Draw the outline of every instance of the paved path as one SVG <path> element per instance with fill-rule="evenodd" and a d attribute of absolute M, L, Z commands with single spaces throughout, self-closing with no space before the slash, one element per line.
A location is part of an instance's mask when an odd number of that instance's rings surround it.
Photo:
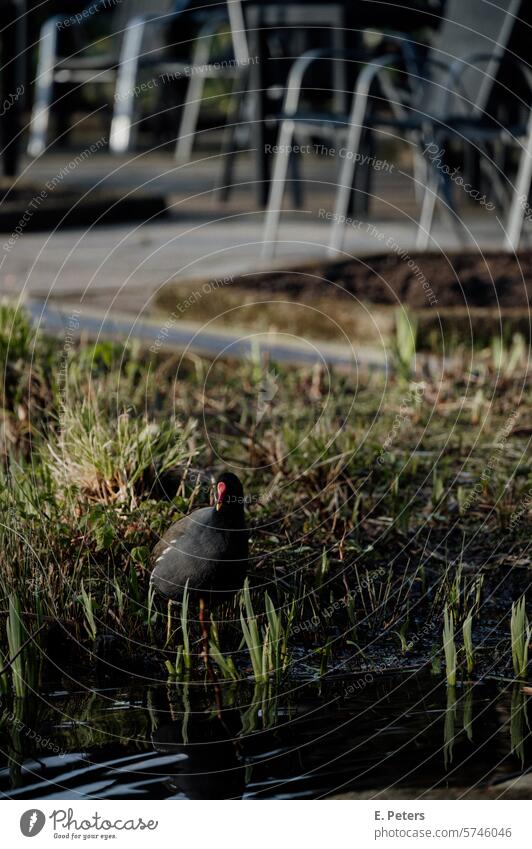
<path fill-rule="evenodd" d="M 245 358 L 266 354 L 274 361 L 295 363 L 308 365 L 318 363 L 352 369 L 365 368 L 382 370 L 387 368 L 386 352 L 358 346 L 352 349 L 348 346 L 293 338 L 287 333 L 241 332 L 217 328 L 203 328 L 195 323 L 180 321 L 169 326 L 160 320 L 139 318 L 129 313 L 108 313 L 90 308 L 59 306 L 54 303 L 31 300 L 27 304 L 35 326 L 64 339 L 84 335 L 95 341 L 106 339 L 121 341 L 139 341 L 155 351 L 162 349 L 189 350 L 214 358 L 219 356 Z"/>
<path fill-rule="evenodd" d="M 56 305 L 77 304 L 86 317 L 116 315 L 116 331 L 127 313 L 143 322 L 152 314 L 154 296 L 167 281 L 218 277 L 272 267 L 272 260 L 261 259 L 264 212 L 253 209 L 253 188 L 244 158 L 235 179 L 239 183 L 227 205 L 222 205 L 213 190 L 220 168 L 214 157 L 178 169 L 169 155 L 149 154 L 129 163 L 105 155 L 95 155 L 64 177 L 64 188 L 91 192 L 94 187 L 126 192 L 153 190 L 169 199 L 169 216 L 152 220 L 41 232 L 23 232 L 7 252 L 3 247 L 11 234 L 0 235 L 0 294 L 45 302 L 52 297 Z M 370 228 L 364 225 L 347 227 L 346 254 L 363 257 L 385 250 L 387 238 L 391 236 L 399 249 L 414 253 L 416 229 L 412 187 L 407 176 L 397 173 L 376 175 Z M 330 224 L 318 214 L 320 209 L 330 209 L 334 195 L 334 163 L 309 163 L 317 172 L 303 210 L 284 213 L 276 264 L 282 268 L 325 256 Z M 41 186 L 65 164 L 69 154 L 53 154 L 29 165 L 19 180 L 19 185 Z M 470 221 L 475 235 L 483 248 L 494 248 L 503 240 L 495 216 Z M 434 250 L 461 248 L 447 222 L 435 226 Z M 195 330 L 179 323 L 172 336 L 177 345 L 177 334 L 183 334 L 183 345 Z M 47 320 L 53 321 L 51 312 L 47 312 Z"/>

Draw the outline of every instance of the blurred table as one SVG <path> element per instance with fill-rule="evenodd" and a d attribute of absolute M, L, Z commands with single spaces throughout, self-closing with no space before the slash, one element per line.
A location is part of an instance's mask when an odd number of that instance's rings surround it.
<path fill-rule="evenodd" d="M 268 116 L 268 88 L 270 83 L 268 72 L 269 57 L 267 41 L 269 33 L 277 29 L 294 28 L 294 60 L 305 50 L 303 38 L 305 30 L 331 30 L 331 47 L 344 50 L 348 2 L 325 3 L 321 0 L 314 2 L 280 2 L 276 0 L 248 0 L 243 5 L 248 36 L 249 54 L 251 58 L 249 81 L 250 90 L 255 93 L 252 127 L 252 146 L 255 150 L 257 201 L 259 207 L 266 206 L 268 197 L 270 177 L 270 156 L 266 152 L 266 145 L 275 143 L 276 127 L 269 127 L 265 120 Z M 336 85 L 337 90 L 342 91 L 341 85 Z M 342 74 L 339 65 L 336 72 Z"/>

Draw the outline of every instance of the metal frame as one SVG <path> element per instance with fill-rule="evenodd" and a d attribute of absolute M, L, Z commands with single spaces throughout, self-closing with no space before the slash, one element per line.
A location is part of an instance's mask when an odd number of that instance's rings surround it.
<path fill-rule="evenodd" d="M 297 118 L 297 114 L 304 76 L 311 64 L 318 60 L 329 59 L 333 62 L 337 59 L 347 60 L 351 57 L 360 60 L 360 52 L 344 51 L 324 48 L 307 52 L 294 63 L 288 78 L 283 108 L 283 118 L 281 122 L 266 215 L 262 255 L 267 256 L 274 254 L 280 220 L 282 201 L 290 157 L 291 142 L 299 126 L 315 126 L 315 122 Z M 351 102 L 350 115 L 324 116 L 321 123 L 348 133 L 346 146 L 356 154 L 358 150 L 364 128 L 363 120 L 371 86 L 387 67 L 402 57 L 412 73 L 418 68 L 415 56 L 409 45 L 408 36 L 398 33 L 386 33 L 384 38 L 399 46 L 398 52 L 378 57 L 367 64 L 359 74 Z M 345 158 L 341 169 L 336 207 L 345 209 L 344 217 L 349 203 L 352 182 L 345 181 L 354 178 L 355 157 Z M 401 95 L 394 90 L 395 96 L 390 102 L 398 118 L 402 117 Z"/>
<path fill-rule="evenodd" d="M 430 109 L 430 86 L 437 77 L 430 75 L 423 79 L 407 47 L 408 36 L 395 33 L 392 37 L 407 39 L 401 46 L 411 83 L 407 91 L 409 96 L 405 99 L 403 90 L 397 90 L 386 70 L 392 60 L 389 55 L 378 58 L 360 72 L 353 95 L 349 116 L 323 115 L 323 123 L 348 132 L 346 145 L 353 156 L 343 158 L 339 176 L 329 247 L 330 254 L 341 250 L 345 233 L 345 222 L 350 202 L 356 167 L 356 161 L 364 130 L 383 126 L 398 127 L 405 139 L 414 143 L 413 153 L 417 192 L 423 191 L 416 246 L 424 250 L 428 244 L 437 200 L 442 196 L 445 200 L 444 211 L 449 214 L 454 226 L 460 222 L 453 205 L 450 182 L 422 155 L 422 144 L 451 133 L 455 136 L 460 132 L 460 121 L 451 113 L 450 102 L 457 93 L 464 67 L 473 68 L 484 62 L 487 66 L 476 98 L 468 102 L 468 124 L 462 135 L 464 141 L 493 141 L 507 144 L 512 141 L 503 127 L 497 131 L 482 125 L 482 114 L 493 85 L 496 69 L 507 54 L 500 38 L 507 39 L 512 23 L 512 12 L 520 3 L 514 0 L 501 26 L 501 36 L 494 45 L 493 52 L 473 53 L 446 63 L 430 55 L 423 63 L 423 69 L 434 67 L 447 73 L 443 100 L 435 114 Z M 263 253 L 274 253 L 278 230 L 291 141 L 298 127 L 305 125 L 305 116 L 296 116 L 303 74 L 311 62 L 324 57 L 309 53 L 297 60 L 290 76 L 278 141 L 279 146 L 274 165 L 274 173 L 266 216 Z M 396 119 L 372 120 L 367 117 L 371 86 L 377 79 Z M 522 155 L 518 184 L 520 196 L 529 188 L 532 177 L 532 161 L 526 162 L 526 157 L 532 159 L 532 118 L 527 146 Z M 524 210 L 514 201 L 508 238 L 514 245 Z M 495 186 L 500 196 L 504 190 L 498 181 Z M 478 121 L 478 131 L 471 125 Z M 421 79 L 421 86 L 413 84 Z M 467 228 L 462 224 L 461 233 Z"/>
<path fill-rule="evenodd" d="M 316 28 L 328 33 L 331 51 L 345 50 L 345 38 L 347 30 L 347 6 L 345 0 L 307 3 L 293 2 L 289 0 L 247 0 L 244 9 L 251 51 L 256 60 L 250 67 L 249 80 L 251 113 L 250 130 L 251 146 L 254 150 L 255 168 L 255 188 L 258 207 L 267 206 L 270 187 L 271 157 L 266 151 L 267 144 L 275 141 L 275 123 L 283 117 L 275 114 L 278 110 L 271 107 L 271 90 L 268 74 L 268 42 L 272 31 L 288 29 L 297 35 Z M 333 67 L 334 82 L 332 90 L 334 108 L 339 111 L 345 111 L 344 97 L 345 93 L 344 70 L 341 62 Z M 301 199 L 301 192 L 294 181 L 294 195 Z M 293 157 L 290 164 L 297 168 L 297 158 Z"/>
<path fill-rule="evenodd" d="M 164 62 L 160 66 L 178 76 L 189 77 L 182 116 L 176 142 L 175 157 L 178 162 L 185 163 L 190 159 L 196 133 L 205 81 L 210 78 L 234 78 L 239 75 L 241 66 L 246 66 L 249 57 L 245 30 L 242 26 L 241 0 L 227 0 L 227 15 L 218 13 L 208 20 L 200 30 L 196 39 L 191 62 Z M 128 25 L 123 42 L 118 71 L 114 111 L 111 125 L 110 142 L 111 153 L 123 154 L 131 147 L 134 125 L 133 119 L 135 106 L 134 89 L 142 64 L 142 46 L 147 27 L 152 24 L 161 24 L 160 18 L 155 15 L 136 16 Z M 226 21 L 230 24 L 235 66 L 220 67 L 213 63 L 211 54 L 214 34 Z M 177 17 L 181 13 L 177 12 L 164 17 Z M 190 74 L 190 68 L 197 70 Z"/>
<path fill-rule="evenodd" d="M 197 67 L 205 66 L 201 73 L 195 73 L 191 75 L 186 95 L 184 108 L 175 150 L 176 161 L 183 163 L 189 161 L 191 156 L 199 117 L 204 86 L 206 79 L 223 77 L 237 81 L 247 70 L 250 57 L 245 24 L 242 7 L 242 0 L 227 0 L 227 16 L 230 26 L 234 58 L 236 63 L 236 67 L 218 68 L 209 65 L 210 57 L 211 38 L 214 33 L 208 34 L 206 25 L 204 36 L 208 38 L 207 42 L 203 41 L 200 33 L 193 59 L 193 65 Z M 234 85 L 233 98 L 238 99 L 238 94 Z"/>
<path fill-rule="evenodd" d="M 118 55 L 110 53 L 102 57 L 94 57 L 94 62 L 81 63 L 76 67 L 77 54 L 69 56 L 60 56 L 58 50 L 61 16 L 54 16 L 45 21 L 42 27 L 39 42 L 37 68 L 35 83 L 35 95 L 29 130 L 28 154 L 33 157 L 39 156 L 46 150 L 54 83 L 77 82 L 81 84 L 88 83 L 112 83 L 116 81 Z M 83 18 L 74 25 L 79 32 L 90 19 Z M 70 61 L 72 66 L 68 67 Z"/>
<path fill-rule="evenodd" d="M 58 24 L 61 19 L 59 15 L 46 20 L 42 28 L 39 43 L 39 50 L 36 79 L 36 87 L 29 132 L 28 154 L 33 157 L 39 156 L 46 148 L 46 140 L 49 127 L 49 121 L 55 69 L 57 61 Z"/>
<path fill-rule="evenodd" d="M 143 50 L 146 34 L 153 26 L 163 27 L 189 10 L 139 15 L 131 19 L 126 26 L 119 55 L 115 57 L 110 55 L 108 68 L 100 65 L 79 69 L 61 68 L 61 62 L 73 57 L 59 57 L 58 43 L 60 16 L 54 16 L 44 23 L 40 34 L 35 96 L 30 123 L 28 154 L 36 158 L 46 150 L 54 83 L 75 80 L 80 82 L 103 83 L 115 82 L 115 93 L 109 143 L 110 152 L 117 154 L 125 153 L 131 146 L 134 134 L 135 86 L 146 55 Z M 187 161 L 191 154 L 198 121 L 205 79 L 217 77 L 235 78 L 249 58 L 240 0 L 227 0 L 227 16 L 213 11 L 213 16 L 201 29 L 195 43 L 191 62 L 153 62 L 152 68 L 162 67 L 176 75 L 190 76 L 176 146 L 176 158 L 181 162 Z M 234 66 L 221 67 L 211 64 L 211 53 L 213 37 L 219 26 L 229 20 L 236 62 Z M 190 73 L 190 68 L 201 67 L 201 71 Z M 76 27 L 84 25 L 82 20 Z"/>
<path fill-rule="evenodd" d="M 505 242 L 504 246 L 507 251 L 514 252 L 518 250 L 524 222 L 525 212 L 528 208 L 528 201 L 532 178 L 532 108 L 528 118 L 526 141 L 521 154 L 513 199 L 510 207 L 505 237 Z"/>
<path fill-rule="evenodd" d="M 417 233 L 416 248 L 424 251 L 428 245 L 437 201 L 444 198 L 443 210 L 449 214 L 454 227 L 460 221 L 452 202 L 449 181 L 422 156 L 422 144 L 452 134 L 456 137 L 460 125 L 451 109 L 451 103 L 457 92 L 460 74 L 465 66 L 474 67 L 488 62 L 492 69 L 503 60 L 503 56 L 494 58 L 492 54 L 474 54 L 454 61 L 447 66 L 435 59 L 429 62 L 448 71 L 444 113 L 438 120 L 423 113 L 411 119 L 413 125 L 403 134 L 415 143 L 414 154 L 419 181 L 421 164 L 425 163 L 425 184 Z M 385 83 L 387 67 L 398 57 L 391 55 L 376 59 L 362 70 L 357 81 L 348 118 L 337 117 L 336 123 L 342 130 L 347 128 L 346 148 L 354 155 L 344 158 L 340 171 L 328 249 L 331 254 L 341 251 L 345 232 L 345 224 L 356 168 L 356 160 L 364 128 L 376 126 L 366 118 L 371 86 L 376 79 L 380 80 L 400 126 L 404 127 L 409 108 L 419 110 L 415 103 L 406 105 L 389 79 Z M 295 62 L 286 95 L 284 112 L 287 117 L 282 121 L 279 134 L 279 151 L 276 157 L 265 226 L 263 254 L 268 255 L 274 252 L 280 219 L 282 200 L 287 173 L 290 145 L 298 124 L 297 111 L 303 75 L 312 62 L 324 56 L 309 53 Z M 523 195 L 528 193 L 532 180 L 532 116 L 529 121 L 528 142 L 522 153 L 515 198 L 512 204 L 508 228 L 507 245 L 514 247 L 518 241 L 524 215 Z M 471 104 L 479 118 L 467 117 L 468 127 L 462 134 L 463 141 L 500 141 L 506 144 L 519 144 L 519 138 L 526 135 L 526 127 L 520 128 L 514 138 L 503 128 L 487 128 L 481 124 L 483 103 Z M 524 63 L 512 59 L 520 68 L 530 88 L 532 101 L 532 75 Z M 497 180 L 495 186 L 500 195 L 502 187 Z M 384 122 L 386 126 L 394 126 L 392 120 Z M 466 231 L 465 225 L 460 224 L 461 233 Z M 478 129 L 471 125 L 477 120 Z M 332 115 L 328 121 L 335 123 Z"/>
<path fill-rule="evenodd" d="M 114 107 L 110 135 L 110 151 L 115 154 L 123 154 L 130 149 L 134 134 L 135 88 L 142 65 L 143 53 L 143 42 L 149 25 L 161 25 L 160 15 L 145 15 L 136 17 L 129 22 L 124 37 L 118 69 Z M 207 77 L 216 75 L 212 69 L 209 73 L 208 66 L 203 72 L 191 74 L 176 149 L 181 151 L 181 160 L 186 162 L 191 152 L 198 119 L 204 82 Z M 177 77 L 181 74 L 185 77 L 189 68 L 199 65 L 205 65 L 210 59 L 212 37 L 220 25 L 228 18 L 217 16 L 202 27 L 196 40 L 191 63 L 181 62 L 162 63 L 164 67 L 171 70 Z M 179 148 L 183 133 L 187 138 L 187 144 Z M 170 17 L 176 17 L 181 13 L 175 13 L 171 16 L 165 15 L 165 21 Z"/>
<path fill-rule="evenodd" d="M 482 124 L 482 116 L 491 88 L 485 83 L 483 90 L 487 92 L 485 97 L 471 105 L 476 117 L 477 126 L 471 126 L 471 117 L 466 115 L 466 127 L 461 132 L 460 121 L 451 111 L 452 98 L 456 96 L 464 64 L 471 68 L 487 63 L 485 76 L 491 79 L 493 84 L 498 67 L 504 59 L 518 68 L 526 81 L 532 104 L 532 74 L 526 64 L 511 56 L 477 53 L 454 61 L 450 67 L 446 85 L 445 114 L 451 116 L 448 121 L 432 127 L 432 134 L 435 144 L 451 135 L 464 141 L 477 143 L 477 149 L 482 153 L 482 143 L 488 141 L 497 142 L 504 146 L 520 144 L 519 140 L 528 133 L 525 125 L 512 128 L 513 133 L 502 125 L 498 127 L 487 127 Z M 426 249 L 429 241 L 436 204 L 440 196 L 440 188 L 448 189 L 444 176 L 440 173 L 427 182 L 418 230 L 417 249 Z M 505 187 L 499 177 L 498 171 L 487 156 L 480 159 L 481 168 L 485 171 L 489 169 L 495 192 L 500 202 L 504 201 Z M 514 207 L 517 194 L 511 205 L 509 231 L 515 239 L 516 217 Z M 516 182 L 524 187 L 527 179 L 525 167 L 518 177 Z M 530 185 L 530 175 L 528 179 L 527 192 Z"/>
<path fill-rule="evenodd" d="M 496 62 L 492 54 L 474 54 L 453 61 L 447 65 L 439 60 L 427 59 L 424 66 L 447 70 L 444 103 L 441 116 L 437 118 L 422 111 L 424 85 L 420 91 L 412 91 L 412 102 L 402 105 L 392 83 L 388 80 L 388 98 L 391 106 L 399 111 L 398 120 L 411 120 L 413 126 L 403 135 L 414 143 L 414 162 L 419 162 L 422 155 L 422 146 L 432 142 L 441 134 L 435 127 L 436 120 L 450 132 L 453 124 L 445 122 L 451 120 L 451 100 L 455 96 L 459 80 L 459 75 L 465 64 L 472 68 L 478 61 Z M 340 171 L 329 249 L 330 254 L 342 250 L 345 229 L 343 224 L 347 211 L 356 168 L 356 154 L 359 148 L 362 131 L 367 126 L 376 127 L 379 122 L 370 122 L 366 117 L 369 93 L 369 88 L 361 79 L 355 92 L 352 112 L 349 121 L 349 130 L 346 145 L 354 156 L 345 158 Z M 453 225 L 459 221 L 452 199 L 449 184 L 430 162 L 422 158 L 425 163 L 425 182 L 417 231 L 416 246 L 418 250 L 425 250 L 429 242 L 436 203 L 442 192 L 445 197 L 444 211 L 450 214 Z M 484 97 L 481 103 L 468 104 L 481 115 Z M 422 78 L 425 85 L 433 83 L 430 78 Z M 386 126 L 393 126 L 393 122 L 386 122 Z M 469 132 L 468 141 L 473 136 Z M 463 224 L 460 229 L 466 230 Z"/>

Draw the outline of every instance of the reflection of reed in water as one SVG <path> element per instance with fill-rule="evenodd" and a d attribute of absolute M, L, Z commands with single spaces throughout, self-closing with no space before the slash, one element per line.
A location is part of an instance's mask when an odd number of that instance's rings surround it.
<path fill-rule="evenodd" d="M 152 735 L 152 743 L 157 752 L 176 755 L 171 770 L 165 780 L 166 786 L 174 793 L 181 793 L 190 799 L 220 799 L 241 798 L 251 777 L 251 767 L 246 765 L 243 753 L 243 738 L 259 729 L 269 729 L 276 725 L 278 709 L 278 692 L 271 684 L 255 684 L 252 693 L 248 693 L 245 704 L 237 705 L 245 693 L 234 684 L 218 686 L 207 685 L 199 702 L 197 688 L 192 691 L 187 683 L 170 686 L 167 691 L 170 721 L 158 724 Z"/>
<path fill-rule="evenodd" d="M 68 699 L 61 707 L 61 711 L 56 717 L 56 738 L 59 746 L 66 751 L 79 752 L 102 747 L 112 744 L 142 750 L 151 731 L 153 715 L 141 705 L 136 705 L 130 693 L 121 698 L 120 690 L 113 694 L 114 698 L 111 706 L 105 695 L 93 691 L 81 698 Z"/>
<path fill-rule="evenodd" d="M 520 684 L 515 684 L 512 691 L 511 702 L 510 728 L 511 748 L 511 753 L 517 756 L 520 760 L 522 768 L 524 766 L 525 754 L 524 747 L 525 733 L 525 729 L 530 730 L 527 712 L 527 700 Z"/>
<path fill-rule="evenodd" d="M 187 712 L 179 719 L 159 725 L 151 739 L 156 752 L 175 755 L 174 763 L 166 765 L 165 785 L 174 793 L 181 793 L 190 799 L 220 799 L 241 798 L 245 788 L 245 768 L 240 753 L 238 734 L 240 723 L 239 711 L 228 709 L 220 716 L 218 712 L 206 711 L 200 715 Z"/>
<path fill-rule="evenodd" d="M 278 694 L 276 690 L 266 683 L 255 684 L 253 693 L 249 707 L 241 714 L 242 728 L 241 734 L 244 736 L 250 734 L 259 728 L 267 729 L 275 726 L 277 720 L 278 700 Z"/>
<path fill-rule="evenodd" d="M 465 689 L 463 700 L 463 728 L 469 741 L 473 743 L 473 686 L 469 683 Z"/>
<path fill-rule="evenodd" d="M 445 768 L 452 764 L 453 758 L 454 743 L 457 737 L 461 733 L 457 729 L 458 706 L 460 701 L 462 712 L 462 727 L 469 741 L 473 743 L 473 718 L 474 690 L 473 685 L 467 683 L 459 700 L 457 697 L 455 687 L 448 687 L 447 692 L 447 700 L 444 727 L 444 758 Z"/>
<path fill-rule="evenodd" d="M 444 727 L 444 744 L 443 748 L 444 754 L 444 764 L 446 769 L 452 764 L 453 758 L 453 751 L 456 734 L 457 708 L 456 689 L 452 686 L 448 686 L 447 691 L 447 700 Z"/>
<path fill-rule="evenodd" d="M 89 752 L 94 756 L 97 751 L 117 747 L 120 757 L 144 750 L 152 728 L 154 716 L 135 702 L 135 695 L 115 690 L 113 702 L 103 694 L 92 691 L 73 694 L 59 701 L 46 703 L 34 698 L 16 699 L 0 714 L 0 729 L 2 736 L 2 748 L 8 759 L 10 774 L 10 789 L 16 789 L 28 782 L 28 774 L 24 775 L 23 764 L 29 760 L 39 763 L 43 781 L 48 769 L 52 775 L 59 768 L 63 757 L 66 770 L 70 753 L 75 758 Z"/>
<path fill-rule="evenodd" d="M 7 754 L 11 784 L 14 789 L 22 785 L 22 769 L 21 764 L 25 757 L 24 753 L 28 747 L 23 740 L 24 729 L 26 725 L 25 717 L 27 700 L 16 698 L 13 702 L 13 706 L 11 711 L 4 711 L 1 720 L 2 725 L 9 734 L 9 743 L 6 754 Z"/>

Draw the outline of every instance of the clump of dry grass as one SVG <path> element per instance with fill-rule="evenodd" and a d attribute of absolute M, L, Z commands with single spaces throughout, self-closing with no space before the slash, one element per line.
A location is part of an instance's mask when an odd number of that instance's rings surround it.
<path fill-rule="evenodd" d="M 125 409 L 114 418 L 101 413 L 95 400 L 85 399 L 78 404 L 68 407 L 64 411 L 57 440 L 48 446 L 48 461 L 54 478 L 59 486 L 74 490 L 87 501 L 107 504 L 120 503 L 132 509 L 137 505 L 139 496 L 146 493 L 158 477 L 190 460 L 198 453 L 194 437 L 196 423 L 192 418 L 183 424 L 169 421 L 156 423 Z"/>
<path fill-rule="evenodd" d="M 34 332 L 27 314 L 24 310 L 5 301 L 0 301 L 0 455 L 4 457 L 11 453 L 26 457 L 31 449 L 31 443 L 48 412 L 46 408 L 52 406 L 52 391 L 45 375 L 50 373 L 50 364 L 49 360 L 50 348 Z"/>

